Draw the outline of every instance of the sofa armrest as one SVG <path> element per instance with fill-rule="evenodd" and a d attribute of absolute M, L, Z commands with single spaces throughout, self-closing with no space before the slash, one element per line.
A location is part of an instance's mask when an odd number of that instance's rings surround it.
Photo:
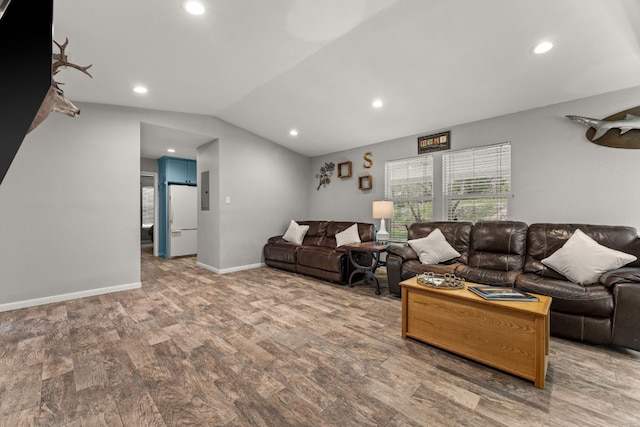
<path fill-rule="evenodd" d="M 270 244 L 279 243 L 286 243 L 286 242 L 283 238 L 283 236 L 273 236 L 268 239 L 268 243 Z"/>
<path fill-rule="evenodd" d="M 455 270 L 455 275 L 461 277 L 466 281 L 481 284 L 497 286 L 504 286 L 513 287 L 515 283 L 517 276 L 522 273 L 522 270 L 503 271 L 477 267 L 472 267 L 461 263 Z"/>
<path fill-rule="evenodd" d="M 387 253 L 395 255 L 399 257 L 404 261 L 411 260 L 417 260 L 418 256 L 414 250 L 408 245 L 399 246 L 397 245 L 389 245 L 387 248 Z"/>
<path fill-rule="evenodd" d="M 606 287 L 611 288 L 619 283 L 628 282 L 634 282 L 640 284 L 640 268 L 636 267 L 624 267 L 618 269 L 607 272 L 602 275 L 600 279 L 600 283 Z"/>
<path fill-rule="evenodd" d="M 636 280 L 633 281 L 619 282 L 613 288 L 614 305 L 615 309 L 613 317 L 612 333 L 611 344 L 640 351 L 640 330 L 638 327 L 638 319 L 640 319 L 640 283 Z"/>

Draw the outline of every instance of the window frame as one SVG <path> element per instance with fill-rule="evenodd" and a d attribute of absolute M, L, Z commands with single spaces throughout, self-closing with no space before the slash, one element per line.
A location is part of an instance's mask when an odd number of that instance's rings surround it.
<path fill-rule="evenodd" d="M 442 215 L 447 220 L 470 221 L 474 222 L 484 219 L 504 220 L 508 218 L 509 210 L 509 201 L 511 197 L 511 142 L 501 143 L 448 152 L 443 154 L 442 159 Z M 454 201 L 464 201 L 467 200 L 493 200 L 497 201 L 494 212 L 493 218 L 484 217 L 480 218 L 476 216 L 472 218 L 455 215 L 451 207 Z M 452 188 L 454 184 L 463 179 L 474 180 L 476 185 L 492 185 L 496 191 L 492 192 L 481 191 L 464 194 L 452 194 Z M 470 178 L 461 178 L 460 175 L 469 175 L 469 171 L 461 172 L 466 160 L 460 160 L 459 171 L 451 171 L 455 155 L 462 156 L 469 154 L 472 156 L 474 165 Z M 482 160 L 487 163 L 487 170 L 475 169 L 475 160 L 484 156 Z M 487 157 L 490 150 L 495 150 L 495 164 L 491 164 Z M 491 176 L 482 172 L 491 172 L 493 168 L 497 172 Z M 504 201 L 501 208 L 500 201 Z"/>
<path fill-rule="evenodd" d="M 397 214 L 400 207 L 411 203 L 426 204 L 429 212 L 429 218 L 420 218 L 424 221 L 429 221 L 433 220 L 434 205 L 434 158 L 433 154 L 428 154 L 409 158 L 385 161 L 385 200 L 394 201 L 394 217 L 389 219 L 388 229 L 390 234 L 389 241 L 404 242 L 408 239 L 406 227 L 415 221 L 398 223 Z M 394 196 L 393 184 L 392 181 L 401 181 L 402 177 L 394 180 L 392 171 L 394 167 L 399 173 L 403 163 L 405 166 L 406 174 L 406 181 L 404 185 L 410 186 L 421 185 L 426 185 L 431 191 L 419 196 L 412 195 L 408 197 L 400 197 Z M 409 176 L 409 169 L 412 164 L 422 168 L 423 174 L 418 176 L 420 180 L 411 182 L 413 178 Z M 398 227 L 405 225 L 404 236 L 398 236 Z"/>
<path fill-rule="evenodd" d="M 149 228 L 154 225 L 155 219 L 155 188 L 152 186 L 142 186 L 141 189 L 141 228 Z M 151 219 L 151 222 L 145 222 L 145 220 Z"/>

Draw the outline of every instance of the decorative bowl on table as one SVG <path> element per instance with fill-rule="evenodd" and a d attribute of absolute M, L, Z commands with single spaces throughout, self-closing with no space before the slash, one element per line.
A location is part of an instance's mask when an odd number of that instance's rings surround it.
<path fill-rule="evenodd" d="M 422 285 L 428 286 L 433 288 L 444 289 L 462 289 L 464 286 L 464 280 L 461 278 L 449 273 L 445 274 L 436 274 L 432 272 L 428 272 L 417 275 L 417 282 Z"/>

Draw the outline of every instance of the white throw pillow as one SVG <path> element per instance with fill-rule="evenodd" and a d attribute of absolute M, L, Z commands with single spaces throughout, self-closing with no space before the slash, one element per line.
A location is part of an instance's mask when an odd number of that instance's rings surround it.
<path fill-rule="evenodd" d="M 309 225 L 300 225 L 293 220 L 291 221 L 288 228 L 283 237 L 283 239 L 289 242 L 301 245 L 306 234 L 309 229 Z"/>
<path fill-rule="evenodd" d="M 361 241 L 359 235 L 357 223 L 354 224 L 341 232 L 340 232 L 335 235 L 336 241 L 336 246 L 339 247 L 345 245 L 356 243 L 360 243 Z"/>
<path fill-rule="evenodd" d="M 638 259 L 635 256 L 603 246 L 598 243 L 579 229 L 577 229 L 561 248 L 548 257 L 540 261 L 577 284 L 589 284 L 598 282 L 602 274 L 608 271 L 619 268 Z"/>
<path fill-rule="evenodd" d="M 409 240 L 408 243 L 413 250 L 418 254 L 421 263 L 426 264 L 438 264 L 460 256 L 462 255 L 454 249 L 446 240 L 440 229 L 436 228 L 426 237 L 417 239 Z"/>

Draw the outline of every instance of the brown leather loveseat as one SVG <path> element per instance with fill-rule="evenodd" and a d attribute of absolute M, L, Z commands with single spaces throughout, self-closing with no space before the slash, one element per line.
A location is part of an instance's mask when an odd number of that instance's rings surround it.
<path fill-rule="evenodd" d="M 276 236 L 269 238 L 263 250 L 265 264 L 271 267 L 311 276 L 325 280 L 342 284 L 347 283 L 349 277 L 354 268 L 351 264 L 347 251 L 336 244 L 336 235 L 352 226 L 355 222 L 333 221 L 296 221 L 300 225 L 308 225 L 309 228 L 304 237 L 302 244 L 298 245 L 284 240 L 283 236 Z M 374 241 L 375 225 L 368 223 L 357 223 L 358 232 L 361 242 Z"/>
<path fill-rule="evenodd" d="M 563 247 L 577 229 L 600 245 L 640 258 L 640 240 L 634 227 L 579 224 L 555 224 L 543 223 L 527 225 L 516 221 L 492 221 L 473 224 L 453 221 L 436 222 L 412 224 L 409 228 L 409 240 L 427 236 L 438 227 L 448 243 L 460 253 L 460 257 L 435 265 L 421 264 L 415 251 L 408 245 L 389 246 L 386 261 L 390 293 L 400 295 L 400 282 L 422 272 L 431 271 L 437 273 L 452 272 L 470 282 L 515 287 L 523 291 L 552 296 L 550 319 L 551 335 L 602 345 L 613 345 L 640 350 L 640 260 L 631 261 L 622 267 L 605 272 L 592 283 L 578 283 L 542 263 Z"/>

